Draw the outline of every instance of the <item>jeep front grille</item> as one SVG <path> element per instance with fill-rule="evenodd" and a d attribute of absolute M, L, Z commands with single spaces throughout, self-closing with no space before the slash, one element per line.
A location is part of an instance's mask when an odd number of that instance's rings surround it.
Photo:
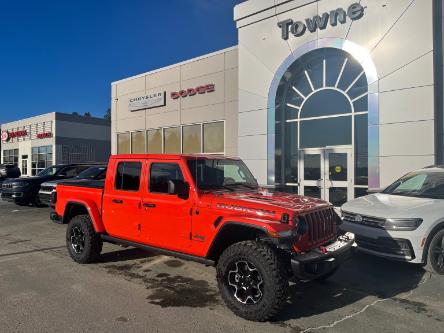
<path fill-rule="evenodd" d="M 39 189 L 43 192 L 51 192 L 56 188 L 53 186 L 41 186 L 41 189 Z"/>
<path fill-rule="evenodd" d="M 12 189 L 13 188 L 13 184 L 2 184 L 2 189 Z"/>
<path fill-rule="evenodd" d="M 337 221 L 338 217 L 333 208 L 328 208 L 309 212 L 298 217 L 302 219 L 306 222 L 308 229 L 307 231 L 308 235 L 308 239 L 311 244 L 315 244 L 324 243 L 336 237 L 336 229 Z"/>

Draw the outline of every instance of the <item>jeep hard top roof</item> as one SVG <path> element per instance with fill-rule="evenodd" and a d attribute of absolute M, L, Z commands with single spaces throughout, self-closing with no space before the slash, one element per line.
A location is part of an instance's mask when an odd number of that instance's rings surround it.
<path fill-rule="evenodd" d="M 197 158 L 202 159 L 222 159 L 241 160 L 237 157 L 230 157 L 219 154 L 118 154 L 113 156 L 112 154 L 111 159 L 153 159 L 168 160 L 189 159 L 193 159 Z"/>

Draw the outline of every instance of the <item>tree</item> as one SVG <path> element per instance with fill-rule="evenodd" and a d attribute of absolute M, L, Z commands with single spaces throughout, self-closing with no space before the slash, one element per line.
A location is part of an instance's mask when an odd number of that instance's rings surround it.
<path fill-rule="evenodd" d="M 72 115 L 79 116 L 79 113 L 77 112 L 72 112 Z"/>
<path fill-rule="evenodd" d="M 89 112 L 85 112 L 84 115 L 84 117 L 91 117 L 91 113 Z"/>
<path fill-rule="evenodd" d="M 105 113 L 104 118 L 104 119 L 109 120 L 111 120 L 111 108 L 108 108 Z"/>

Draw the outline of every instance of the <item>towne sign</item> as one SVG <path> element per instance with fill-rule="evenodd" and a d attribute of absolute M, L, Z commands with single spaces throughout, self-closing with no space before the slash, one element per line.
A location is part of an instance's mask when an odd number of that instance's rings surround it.
<path fill-rule="evenodd" d="M 292 19 L 288 19 L 278 22 L 278 26 L 281 30 L 282 39 L 288 40 L 290 33 L 295 37 L 300 37 L 304 35 L 307 30 L 312 33 L 316 32 L 318 29 L 323 30 L 327 28 L 328 24 L 332 26 L 337 26 L 339 23 L 344 25 L 347 21 L 347 16 L 352 22 L 361 19 L 364 15 L 365 7 L 358 3 L 353 3 L 346 9 L 340 8 L 326 12 L 321 15 L 317 15 L 311 18 L 307 18 L 303 21 L 293 21 Z"/>

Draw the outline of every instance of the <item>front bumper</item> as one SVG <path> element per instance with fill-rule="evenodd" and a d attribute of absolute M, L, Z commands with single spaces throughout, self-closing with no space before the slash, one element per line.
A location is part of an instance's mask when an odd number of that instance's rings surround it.
<path fill-rule="evenodd" d="M 423 233 L 417 230 L 413 231 L 393 231 L 381 229 L 344 221 L 341 227 L 342 230 L 354 233 L 356 237 L 357 249 L 359 251 L 393 260 L 417 263 L 422 262 L 422 255 L 423 249 L 420 245 L 423 237 Z"/>
<path fill-rule="evenodd" d="M 39 192 L 39 199 L 40 203 L 50 206 L 53 206 L 51 202 L 51 193 L 45 192 Z"/>
<path fill-rule="evenodd" d="M 1 193 L 1 197 L 3 201 L 14 202 L 21 201 L 25 200 L 25 196 L 23 192 L 18 191 L 14 191 L 8 190 L 3 189 Z"/>
<path fill-rule="evenodd" d="M 293 255 L 291 259 L 291 267 L 294 275 L 297 279 L 304 280 L 312 280 L 323 276 L 329 273 L 338 267 L 343 262 L 351 256 L 355 245 L 354 235 L 351 233 L 346 233 L 346 234 L 339 236 L 335 242 L 322 249 L 318 248 L 306 253 Z"/>

